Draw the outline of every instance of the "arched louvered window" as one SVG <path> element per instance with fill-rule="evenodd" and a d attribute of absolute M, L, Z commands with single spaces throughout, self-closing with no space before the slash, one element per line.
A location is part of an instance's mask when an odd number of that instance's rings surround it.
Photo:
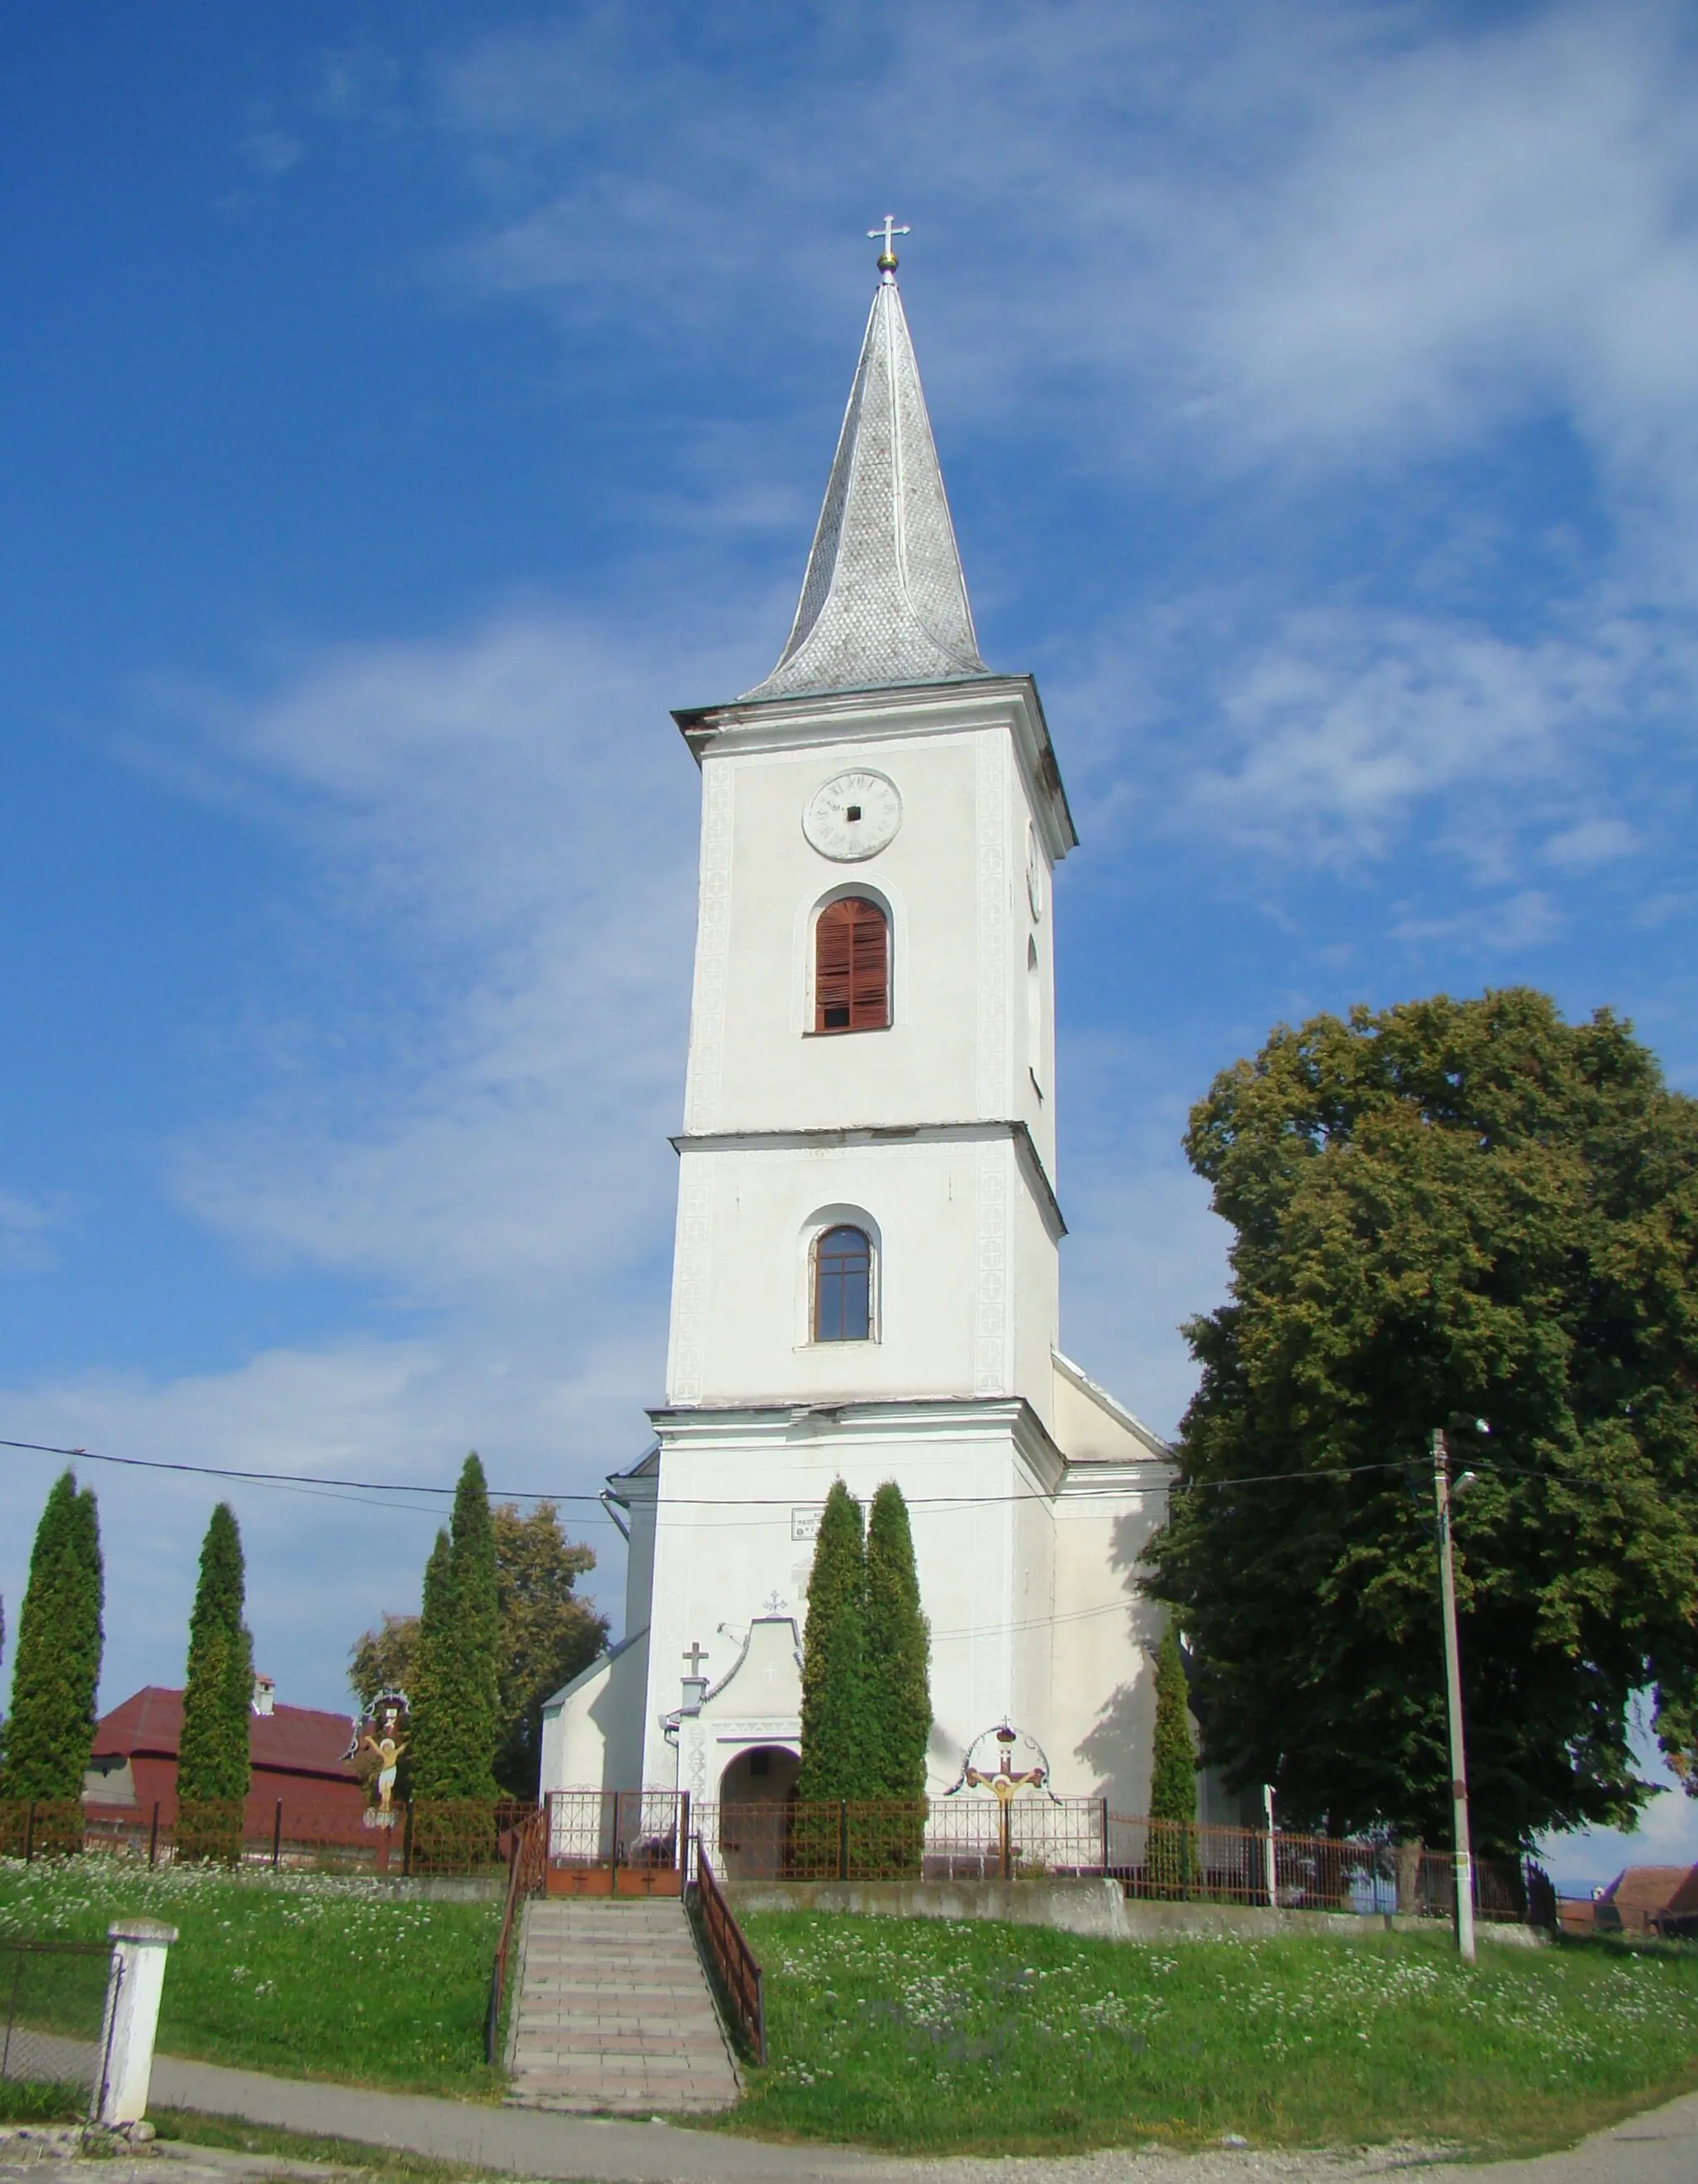
<path fill-rule="evenodd" d="M 889 938 L 886 916 L 877 902 L 852 896 L 827 904 L 818 917 L 816 929 L 815 1030 L 821 1033 L 884 1028 L 889 1025 Z"/>
<path fill-rule="evenodd" d="M 815 1250 L 814 1340 L 822 1342 L 870 1340 L 871 1323 L 871 1250 L 868 1236 L 858 1228 L 844 1225 L 827 1229 L 819 1237 Z"/>

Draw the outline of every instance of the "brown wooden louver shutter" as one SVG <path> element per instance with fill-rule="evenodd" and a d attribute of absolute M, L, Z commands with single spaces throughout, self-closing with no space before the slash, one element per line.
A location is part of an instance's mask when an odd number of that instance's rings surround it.
<path fill-rule="evenodd" d="M 879 905 L 862 898 L 849 898 L 828 905 L 816 924 L 816 1030 L 824 1032 L 885 1027 L 889 1023 L 888 927 Z"/>

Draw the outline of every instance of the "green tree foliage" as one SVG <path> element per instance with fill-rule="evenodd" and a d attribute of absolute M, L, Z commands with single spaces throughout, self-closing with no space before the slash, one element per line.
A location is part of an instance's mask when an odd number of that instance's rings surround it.
<path fill-rule="evenodd" d="M 498 1740 L 499 1693 L 498 1659 L 499 1615 L 494 1530 L 482 1467 L 475 1452 L 467 1457 L 458 1483 L 450 1531 L 439 1538 L 427 1566 L 417 1654 L 417 1684 L 412 1719 L 411 1787 L 420 1800 L 493 1799 L 498 1794 L 493 1769 Z"/>
<path fill-rule="evenodd" d="M 532 1797 L 537 1789 L 542 1709 L 544 1701 L 595 1658 L 605 1643 L 608 1621 L 575 1594 L 576 1580 L 595 1566 L 593 1550 L 564 1537 L 556 1505 L 544 1502 L 526 1516 L 510 1502 L 494 1506 L 492 1513 L 497 1558 L 498 1727 L 494 1771 L 501 1789 L 515 1797 Z M 365 1708 L 384 1690 L 416 1691 L 420 1617 L 385 1614 L 380 1629 L 365 1632 L 351 1651 L 350 1681 Z"/>
<path fill-rule="evenodd" d="M 862 1508 L 839 1478 L 830 1489 L 816 1540 L 803 1641 L 801 1750 L 797 1794 L 804 1800 L 862 1797 L 866 1796 L 874 1731 L 868 1703 L 864 1648 L 866 1578 Z"/>
<path fill-rule="evenodd" d="M 1507 1850 L 1548 1827 L 1629 1824 L 1649 1792 L 1634 1774 L 1626 1719 L 1631 1694 L 1651 1688 L 1662 1746 L 1691 1782 L 1698 1702 L 1698 1104 L 1667 1090 L 1653 1056 L 1608 1011 L 1570 1026 L 1542 994 L 1513 988 L 1463 1002 L 1444 998 L 1278 1029 L 1255 1058 L 1223 1073 L 1193 1112 L 1186 1148 L 1233 1233 L 1230 1301 L 1187 1329 L 1203 1376 L 1183 1424 L 1170 1520 L 1147 1553 L 1151 1590 L 1179 1610 L 1197 1650 L 1204 1756 L 1238 1786 L 1272 1782 L 1291 1819 L 1443 1839 L 1448 1779 L 1427 1436 L 1458 1412 L 1491 1421 L 1455 1522 L 1464 1689 L 1477 1847 Z"/>
<path fill-rule="evenodd" d="M 863 1644 L 870 1747 L 863 1757 L 864 1778 L 877 1785 L 860 1794 L 896 1799 L 920 1799 L 926 1795 L 927 1746 L 933 1723 L 929 1682 L 929 1626 L 922 1611 L 906 1503 L 894 1482 L 885 1482 L 875 1492 L 869 1512 L 865 1553 L 865 1615 Z"/>
<path fill-rule="evenodd" d="M 421 1613 L 418 1619 L 410 1680 L 404 1685 L 410 1699 L 410 1741 L 406 1762 L 406 1778 L 409 1794 L 452 1796 L 457 1791 L 437 1788 L 443 1772 L 437 1754 L 446 1745 L 437 1726 L 442 1706 L 453 1692 L 442 1687 L 439 1673 L 453 1644 L 452 1552 L 448 1530 L 439 1529 L 423 1574 Z"/>
<path fill-rule="evenodd" d="M 1194 1876 L 1197 1801 L 1196 1768 L 1192 1736 L 1188 1684 L 1177 1625 L 1170 1621 L 1158 1652 L 1151 1780 L 1149 1805 L 1150 1819 L 1166 1825 L 1151 1830 L 1146 1856 L 1147 1871 L 1150 1884 L 1161 1892 L 1183 1892 Z"/>
<path fill-rule="evenodd" d="M 245 1564 L 238 1525 L 230 1504 L 220 1502 L 214 1507 L 204 1537 L 191 1619 L 177 1778 L 178 1799 L 183 1806 L 245 1800 L 250 1780 L 249 1735 L 253 1682 L 251 1636 L 245 1624 Z"/>
<path fill-rule="evenodd" d="M 103 1578 L 95 1496 L 91 1489 L 78 1490 L 73 1472 L 66 1470 L 52 1487 L 36 1532 L 19 1630 L 10 1714 L 6 1725 L 4 1768 L 0 1791 L 9 1800 L 74 1800 L 81 1797 L 92 1743 L 103 1643 L 102 1619 Z"/>

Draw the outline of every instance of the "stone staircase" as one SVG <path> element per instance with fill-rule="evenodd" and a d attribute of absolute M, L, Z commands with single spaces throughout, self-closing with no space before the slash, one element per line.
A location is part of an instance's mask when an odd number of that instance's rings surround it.
<path fill-rule="evenodd" d="M 739 2090 L 737 2073 L 682 1906 L 676 1898 L 533 1898 L 525 1908 L 520 1972 L 509 2034 L 509 2103 L 528 2107 L 626 2115 L 713 2111 L 732 2106 Z"/>

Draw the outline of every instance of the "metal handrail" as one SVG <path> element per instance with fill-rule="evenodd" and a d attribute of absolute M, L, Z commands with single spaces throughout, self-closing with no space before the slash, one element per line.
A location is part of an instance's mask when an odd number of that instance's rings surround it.
<path fill-rule="evenodd" d="M 527 1815 L 515 1830 L 509 1852 L 508 1883 L 501 1925 L 493 1964 L 485 2033 L 486 2060 L 492 2066 L 496 2064 L 501 2014 L 520 1905 L 526 1897 L 542 1892 L 546 1880 L 547 1839 L 545 1808 Z"/>
<path fill-rule="evenodd" d="M 694 1839 L 695 1884 L 702 1927 L 720 1981 L 737 2024 L 760 2066 L 767 2061 L 763 1974 L 714 1875 L 699 1835 Z"/>

